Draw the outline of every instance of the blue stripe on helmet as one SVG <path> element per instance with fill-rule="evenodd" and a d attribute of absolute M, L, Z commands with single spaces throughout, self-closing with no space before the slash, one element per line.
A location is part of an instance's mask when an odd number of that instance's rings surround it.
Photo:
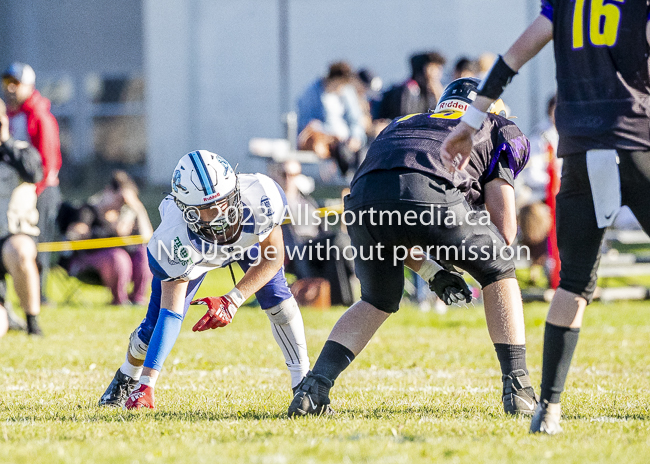
<path fill-rule="evenodd" d="M 190 158 L 199 176 L 199 179 L 205 191 L 206 195 L 210 195 L 214 193 L 209 175 L 208 174 L 206 165 L 199 152 L 197 151 L 190 153 Z"/>

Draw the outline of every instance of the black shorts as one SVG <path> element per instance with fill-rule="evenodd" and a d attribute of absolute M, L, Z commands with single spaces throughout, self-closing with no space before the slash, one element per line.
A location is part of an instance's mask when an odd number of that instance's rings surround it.
<path fill-rule="evenodd" d="M 371 173 L 366 175 L 363 183 L 357 182 L 346 202 L 346 221 L 355 253 L 355 271 L 361 283 L 362 300 L 383 311 L 391 313 L 398 310 L 404 287 L 404 259 L 406 251 L 418 245 L 434 259 L 450 263 L 468 272 L 483 287 L 500 280 L 515 277 L 515 266 L 508 253 L 502 254 L 505 242 L 493 225 L 477 225 L 479 213 L 472 210 L 465 201 L 461 192 L 444 182 L 422 174 L 410 173 L 409 182 L 391 182 L 387 173 L 375 175 Z M 390 199 L 396 193 L 413 197 L 403 190 L 412 181 L 418 181 L 418 185 L 436 184 L 435 193 L 427 193 L 428 199 L 439 194 L 437 203 L 418 202 L 414 197 L 408 200 Z M 360 187 L 364 188 L 364 205 L 357 204 L 359 196 L 355 190 Z M 379 191 L 374 199 L 371 190 Z M 471 225 L 466 222 L 465 218 L 470 218 Z M 397 216 L 403 220 L 398 223 Z"/>
<path fill-rule="evenodd" d="M 561 187 L 556 199 L 556 208 L 557 234 L 561 265 L 560 278 L 560 288 L 581 296 L 591 303 L 597 282 L 597 275 L 605 229 L 598 228 L 593 202 L 591 188 L 587 171 L 586 153 L 580 153 L 563 158 Z M 619 151 L 619 168 L 622 204 L 628 206 L 634 214 L 646 233 L 650 233 L 650 152 L 631 152 Z"/>

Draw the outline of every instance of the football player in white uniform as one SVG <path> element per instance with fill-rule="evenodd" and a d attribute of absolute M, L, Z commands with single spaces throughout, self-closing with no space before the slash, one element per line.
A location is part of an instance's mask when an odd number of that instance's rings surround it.
<path fill-rule="evenodd" d="M 194 332 L 227 326 L 240 306 L 254 293 L 270 321 L 274 337 L 285 357 L 294 389 L 309 369 L 303 322 L 297 303 L 290 292 L 284 274 L 284 242 L 281 228 L 286 202 L 283 190 L 272 180 L 263 174 L 237 174 L 223 157 L 201 149 L 190 153 L 179 160 L 172 179 L 172 193 L 163 200 L 159 208 L 162 220 L 148 245 L 149 264 L 154 275 L 151 297 L 146 317 L 131 335 L 125 361 L 99 401 L 99 405 L 123 406 L 129 409 L 154 408 L 154 386 L 164 362 L 179 335 L 182 322 L 190 304 L 206 304 L 209 310 L 193 327 Z M 245 272 L 244 277 L 225 296 L 193 299 L 207 271 L 224 267 L 236 261 Z"/>

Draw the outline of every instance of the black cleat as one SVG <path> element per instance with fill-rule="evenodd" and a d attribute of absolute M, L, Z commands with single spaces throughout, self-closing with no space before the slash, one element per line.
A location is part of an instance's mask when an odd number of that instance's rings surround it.
<path fill-rule="evenodd" d="M 329 390 L 334 384 L 324 376 L 312 374 L 310 371 L 298 386 L 294 394 L 294 397 L 288 409 L 288 417 L 291 418 L 299 416 L 312 415 L 331 415 L 335 412 L 330 408 Z"/>
<path fill-rule="evenodd" d="M 513 415 L 533 415 L 539 400 L 535 394 L 528 374 L 523 369 L 513 370 L 510 374 L 502 376 L 503 386 L 503 394 L 502 399 L 505 413 Z"/>
<path fill-rule="evenodd" d="M 34 315 L 27 315 L 26 319 L 27 325 L 27 331 L 28 335 L 41 337 L 44 335 L 42 330 L 38 322 L 38 317 Z"/>
<path fill-rule="evenodd" d="M 134 389 L 138 382 L 132 378 L 123 373 L 118 369 L 112 381 L 100 399 L 98 405 L 101 406 L 107 406 L 123 408 L 127 400 Z"/>

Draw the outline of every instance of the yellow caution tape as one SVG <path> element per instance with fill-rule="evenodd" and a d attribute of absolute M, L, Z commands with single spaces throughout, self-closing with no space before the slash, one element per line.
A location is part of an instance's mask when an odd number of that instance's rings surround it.
<path fill-rule="evenodd" d="M 132 236 L 116 237 L 70 241 L 51 242 L 39 243 L 37 247 L 38 252 L 50 252 L 71 251 L 108 248 L 115 247 L 145 244 L 149 242 L 139 235 Z M 343 210 L 343 204 L 330 207 L 317 208 L 318 217 L 325 217 L 334 214 L 342 214 Z M 289 224 L 291 219 L 286 219 L 282 224 Z"/>
<path fill-rule="evenodd" d="M 145 244 L 145 243 L 149 242 L 139 235 L 132 235 L 134 236 L 116 237 L 70 241 L 52 242 L 39 243 L 36 249 L 40 252 L 51 252 L 94 249 L 109 248 L 114 247 Z"/>
<path fill-rule="evenodd" d="M 342 204 L 340 205 L 316 208 L 317 216 L 321 218 L 329 216 L 335 214 L 342 214 L 344 210 L 344 206 Z M 288 224 L 291 222 L 291 218 L 287 218 L 283 221 L 282 225 Z"/>

